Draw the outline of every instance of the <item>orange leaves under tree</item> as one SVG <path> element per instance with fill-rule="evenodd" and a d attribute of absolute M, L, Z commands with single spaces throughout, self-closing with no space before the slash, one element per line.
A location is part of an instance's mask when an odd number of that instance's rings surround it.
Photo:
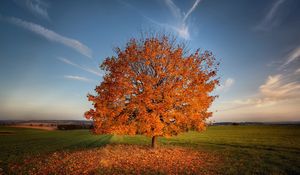
<path fill-rule="evenodd" d="M 94 133 L 99 134 L 111 133 L 112 134 L 127 134 L 131 135 L 140 134 L 152 137 L 152 146 L 156 147 L 156 140 L 157 136 L 170 136 L 190 130 L 200 131 L 205 129 L 205 121 L 213 114 L 207 110 L 214 100 L 215 96 L 210 95 L 219 82 L 216 76 L 218 64 L 211 52 L 206 51 L 201 54 L 199 50 L 191 54 L 185 51 L 185 45 L 176 44 L 175 40 L 171 40 L 165 35 L 161 36 L 155 36 L 140 40 L 132 39 L 128 42 L 125 49 L 116 48 L 117 57 L 106 58 L 101 67 L 106 73 L 101 84 L 95 88 L 96 95 L 88 95 L 88 99 L 93 102 L 94 108 L 85 113 L 85 117 L 94 121 Z"/>

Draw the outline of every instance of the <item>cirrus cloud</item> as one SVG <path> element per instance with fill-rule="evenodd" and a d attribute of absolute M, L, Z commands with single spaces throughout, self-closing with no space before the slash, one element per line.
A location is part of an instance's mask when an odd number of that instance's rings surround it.
<path fill-rule="evenodd" d="M 18 18 L 12 17 L 5 18 L 3 17 L 0 19 L 3 19 L 17 26 L 19 26 L 32 32 L 50 41 L 59 43 L 64 45 L 72 49 L 89 58 L 92 58 L 92 52 L 90 48 L 83 44 L 79 41 L 74 39 L 63 36 L 55 32 L 40 25 L 30 22 Z"/>
<path fill-rule="evenodd" d="M 287 55 L 287 56 L 286 60 L 282 66 L 281 65 L 281 69 L 283 67 L 285 67 L 291 63 L 295 61 L 300 59 L 300 46 L 299 46 L 295 48 Z"/>
<path fill-rule="evenodd" d="M 69 75 L 65 75 L 64 78 L 68 79 L 81 81 L 88 82 L 93 82 L 94 80 L 89 79 L 85 77 L 79 76 Z"/>
<path fill-rule="evenodd" d="M 73 62 L 66 58 L 62 57 L 60 57 L 56 58 L 66 64 L 73 66 L 85 71 L 93 74 L 99 76 L 103 76 L 104 74 L 104 73 L 94 69 L 84 66 L 77 64 Z"/>
<path fill-rule="evenodd" d="M 48 9 L 50 5 L 46 1 L 42 0 L 14 0 L 15 3 L 20 6 L 26 9 L 30 12 L 36 16 L 49 20 L 50 20 L 48 12 Z"/>
<path fill-rule="evenodd" d="M 190 39 L 189 25 L 187 24 L 187 20 L 198 5 L 201 1 L 202 0 L 196 0 L 193 5 L 188 11 L 187 13 L 182 12 L 182 10 L 178 7 L 175 4 L 172 0 L 165 0 L 166 5 L 167 5 L 170 10 L 172 14 L 176 19 L 177 20 L 177 24 L 174 26 L 168 24 L 164 26 L 171 26 L 171 29 L 175 30 L 179 35 L 181 37 L 187 40 Z"/>
<path fill-rule="evenodd" d="M 263 19 L 254 29 L 256 30 L 267 31 L 269 30 L 277 24 L 279 23 L 277 22 L 275 18 L 277 14 L 280 7 L 286 0 L 276 0 L 272 5 L 269 10 L 265 17 Z"/>
<path fill-rule="evenodd" d="M 291 102 L 296 101 L 300 99 L 300 77 L 296 75 L 298 74 L 290 73 L 292 74 L 282 74 L 270 75 L 263 84 L 259 86 L 257 94 L 249 98 L 243 99 L 239 99 L 227 102 L 226 107 L 220 110 L 221 111 L 226 111 L 235 110 L 240 108 L 251 107 L 262 107 L 271 106 L 279 103 L 283 101 L 287 101 Z"/>

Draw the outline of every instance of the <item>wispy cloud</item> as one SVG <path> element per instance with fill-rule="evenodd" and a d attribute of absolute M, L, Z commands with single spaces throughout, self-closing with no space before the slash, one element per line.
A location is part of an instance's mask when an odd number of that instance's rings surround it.
<path fill-rule="evenodd" d="M 287 109 L 287 105 L 284 107 L 280 108 L 281 104 L 289 104 L 289 108 L 296 108 L 300 100 L 300 78 L 299 74 L 300 70 L 296 63 L 286 69 L 281 69 L 287 66 L 295 61 L 300 58 L 300 48 L 298 47 L 293 50 L 289 53 L 287 55 L 284 63 L 280 65 L 277 71 L 281 71 L 279 73 L 268 76 L 264 83 L 258 87 L 258 91 L 248 98 L 244 98 L 223 102 L 223 106 L 220 106 L 220 111 L 232 111 L 244 108 L 253 111 L 251 110 L 265 109 L 263 110 L 271 109 L 276 105 L 276 110 Z M 223 86 L 225 87 L 226 81 Z M 220 88 L 222 90 L 222 84 Z"/>
<path fill-rule="evenodd" d="M 64 78 L 68 79 L 81 81 L 88 82 L 94 82 L 94 80 L 89 79 L 85 77 L 80 76 L 66 75 L 65 74 Z"/>
<path fill-rule="evenodd" d="M 265 17 L 262 20 L 255 28 L 255 30 L 260 30 L 265 31 L 269 30 L 273 27 L 275 26 L 277 21 L 275 19 L 276 16 L 280 7 L 286 0 L 276 0 L 272 5 L 269 10 Z"/>
<path fill-rule="evenodd" d="M 177 25 L 173 26 L 169 24 L 164 26 L 169 26 L 179 34 L 179 36 L 185 39 L 190 39 L 189 24 L 188 26 L 187 20 L 192 13 L 197 7 L 201 0 L 196 0 L 193 5 L 188 11 L 187 13 L 182 12 L 182 10 L 178 7 L 175 4 L 172 0 L 165 0 L 166 5 L 167 5 L 170 10 L 172 14 L 176 19 L 177 21 Z"/>
<path fill-rule="evenodd" d="M 224 83 L 220 85 L 217 89 L 217 91 L 226 91 L 234 84 L 235 80 L 232 78 L 227 78 Z"/>
<path fill-rule="evenodd" d="M 293 73 L 290 74 L 282 74 L 270 75 L 263 84 L 259 86 L 258 93 L 252 97 L 244 99 L 238 99 L 233 101 L 227 102 L 226 106 L 227 107 L 219 111 L 224 111 L 235 110 L 240 108 L 251 107 L 265 107 L 269 106 L 274 105 L 281 102 L 282 101 L 288 101 L 299 100 L 300 98 L 300 77 Z"/>
<path fill-rule="evenodd" d="M 182 16 L 181 11 L 174 3 L 172 0 L 165 0 L 166 5 L 168 6 L 171 11 L 172 15 L 178 19 L 178 20 L 182 20 Z"/>
<path fill-rule="evenodd" d="M 284 62 L 279 66 L 277 70 L 281 72 L 274 75 L 269 75 L 265 82 L 261 86 L 260 84 L 258 94 L 251 98 L 245 100 L 241 100 L 235 101 L 245 106 L 264 106 L 273 105 L 281 101 L 286 100 L 290 101 L 296 99 L 300 99 L 300 79 L 299 75 L 300 71 L 299 68 L 294 69 L 296 64 L 292 64 L 295 66 L 290 66 L 288 69 L 284 70 L 283 69 L 300 58 L 300 47 L 298 46 L 285 56 Z"/>
<path fill-rule="evenodd" d="M 93 74 L 99 76 L 103 76 L 103 73 L 97 70 L 95 70 L 91 68 L 77 64 L 73 62 L 66 58 L 62 57 L 60 57 L 56 58 L 63 62 L 69 65 L 71 65 L 85 71 Z"/>
<path fill-rule="evenodd" d="M 286 60 L 282 66 L 280 67 L 282 68 L 295 61 L 300 58 L 300 46 L 299 46 L 293 50 L 287 55 Z"/>
<path fill-rule="evenodd" d="M 276 74 L 278 75 L 269 76 L 267 80 L 264 84 L 260 86 L 260 92 L 263 97 L 266 98 L 274 100 L 282 100 L 295 98 L 299 98 L 300 96 L 300 83 L 298 78 L 293 74 L 286 74 L 288 75 L 280 74 Z"/>
<path fill-rule="evenodd" d="M 174 0 L 164 0 L 164 1 L 166 5 L 170 10 L 172 14 L 175 19 L 175 24 L 173 23 L 166 23 L 160 22 L 152 18 L 148 17 L 141 12 L 138 8 L 136 8 L 132 5 L 125 1 L 119 1 L 119 2 L 128 7 L 133 9 L 137 12 L 142 16 L 148 20 L 152 23 L 161 27 L 167 30 L 169 30 L 169 29 L 176 32 L 181 38 L 188 40 L 190 39 L 190 26 L 188 23 L 188 19 L 197 7 L 201 0 L 196 0 L 193 5 L 188 11 L 189 12 L 185 13 L 172 1 Z"/>
<path fill-rule="evenodd" d="M 185 15 L 183 19 L 183 21 L 186 21 L 187 19 L 196 8 L 200 2 L 200 0 L 196 0 L 192 7 L 192 8 L 189 9 L 189 10 Z"/>
<path fill-rule="evenodd" d="M 59 34 L 40 25 L 22 20 L 18 18 L 13 17 L 9 17 L 7 18 L 3 18 L 6 20 L 13 24 L 14 24 L 30 31 L 47 39 L 47 40 L 60 43 L 68 47 L 69 47 L 87 57 L 92 58 L 92 51 L 88 47 L 77 40 L 63 36 Z"/>
<path fill-rule="evenodd" d="M 15 3 L 20 6 L 26 9 L 32 13 L 33 14 L 37 16 L 45 19 L 50 20 L 48 13 L 49 3 L 43 0 L 14 0 Z"/>

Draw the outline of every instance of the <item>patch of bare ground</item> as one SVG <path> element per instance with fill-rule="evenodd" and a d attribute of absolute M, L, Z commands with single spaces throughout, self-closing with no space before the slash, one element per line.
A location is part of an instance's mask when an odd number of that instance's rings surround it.
<path fill-rule="evenodd" d="M 11 164 L 9 167 L 11 173 L 18 174 L 66 174 L 70 175 L 85 174 L 218 174 L 218 167 L 220 160 L 218 156 L 214 154 L 195 150 L 187 148 L 175 147 L 162 147 L 155 149 L 143 146 L 129 145 L 109 145 L 104 147 L 86 150 L 67 152 L 56 152 L 44 157 L 38 157 L 25 159 L 21 164 Z"/>
<path fill-rule="evenodd" d="M 50 131 L 58 129 L 56 128 L 58 127 L 46 126 L 37 126 L 23 125 L 11 125 L 10 127 L 22 128 L 37 129 L 46 130 Z"/>
<path fill-rule="evenodd" d="M 14 135 L 15 133 L 16 132 L 8 131 L 0 131 L 0 135 Z"/>

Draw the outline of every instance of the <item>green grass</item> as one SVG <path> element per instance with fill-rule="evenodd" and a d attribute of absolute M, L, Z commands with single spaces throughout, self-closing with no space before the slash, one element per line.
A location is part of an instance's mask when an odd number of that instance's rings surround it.
<path fill-rule="evenodd" d="M 220 156 L 222 160 L 221 167 L 222 174 L 300 174 L 300 126 L 261 126 L 213 126 L 208 128 L 207 131 L 201 133 L 195 132 L 188 132 L 172 138 L 159 138 L 159 144 L 162 146 L 174 146 L 191 147 L 202 151 L 213 152 Z M 5 171 L 8 163 L 11 162 L 21 161 L 24 157 L 31 155 L 38 156 L 38 155 L 50 153 L 54 151 L 84 149 L 92 148 L 102 146 L 106 144 L 135 144 L 150 145 L 150 138 L 142 136 L 122 136 L 100 135 L 96 136 L 91 134 L 86 130 L 64 131 L 46 131 L 30 129 L 4 127 L 0 127 L 0 160 L 0 165 Z M 10 134 L 1 134 L 6 132 Z"/>

